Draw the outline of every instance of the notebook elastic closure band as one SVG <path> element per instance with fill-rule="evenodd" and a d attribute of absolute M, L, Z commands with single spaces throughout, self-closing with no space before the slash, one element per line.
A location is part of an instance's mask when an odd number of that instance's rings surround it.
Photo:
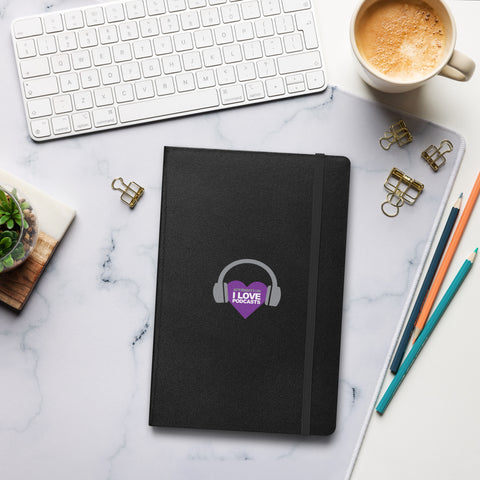
<path fill-rule="evenodd" d="M 318 274 L 321 236 L 323 192 L 324 188 L 324 178 L 325 162 L 323 158 L 320 158 L 319 164 L 314 166 L 314 172 L 312 202 L 312 226 L 310 252 L 310 265 L 307 304 L 307 311 L 305 341 L 304 373 L 301 427 L 301 434 L 306 435 L 310 434 L 311 412 L 312 378 L 313 374 L 314 346 L 317 303 Z"/>

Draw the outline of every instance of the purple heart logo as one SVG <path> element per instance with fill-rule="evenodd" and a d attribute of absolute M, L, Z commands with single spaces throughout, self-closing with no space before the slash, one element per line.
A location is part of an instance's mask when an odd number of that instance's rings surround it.
<path fill-rule="evenodd" d="M 228 283 L 228 300 L 244 319 L 248 317 L 264 303 L 266 299 L 267 290 L 267 286 L 260 282 L 253 282 L 247 287 L 243 282 L 235 280 Z"/>

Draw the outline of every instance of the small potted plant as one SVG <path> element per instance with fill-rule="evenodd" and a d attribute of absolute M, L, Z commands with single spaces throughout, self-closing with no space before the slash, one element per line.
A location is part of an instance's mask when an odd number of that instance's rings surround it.
<path fill-rule="evenodd" d="M 37 219 L 32 207 L 23 195 L 19 194 L 15 188 L 0 186 L 0 274 L 11 270 L 25 261 L 35 246 L 38 235 Z"/>

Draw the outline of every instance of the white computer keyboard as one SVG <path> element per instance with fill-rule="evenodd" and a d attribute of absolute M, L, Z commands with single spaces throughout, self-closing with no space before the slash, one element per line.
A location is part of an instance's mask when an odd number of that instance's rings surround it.
<path fill-rule="evenodd" d="M 312 0 L 134 0 L 104 4 L 17 19 L 12 24 L 12 35 L 29 131 L 34 140 L 41 141 L 214 110 L 239 106 L 322 91 L 326 85 Z"/>

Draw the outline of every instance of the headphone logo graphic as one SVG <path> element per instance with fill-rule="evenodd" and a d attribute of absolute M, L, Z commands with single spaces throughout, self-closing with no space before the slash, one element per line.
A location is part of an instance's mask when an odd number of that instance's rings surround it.
<path fill-rule="evenodd" d="M 277 279 L 272 269 L 265 264 L 257 260 L 251 259 L 241 259 L 233 262 L 226 266 L 221 272 L 216 283 L 213 286 L 213 296 L 216 303 L 231 303 L 234 308 L 245 318 L 249 316 L 262 305 L 275 307 L 279 304 L 281 297 L 281 290 L 277 283 Z M 235 280 L 225 284 L 224 279 L 225 275 L 233 268 L 242 264 L 251 264 L 259 266 L 267 272 L 271 279 L 271 285 L 268 286 L 261 282 L 254 282 L 247 286 L 242 281 Z"/>

